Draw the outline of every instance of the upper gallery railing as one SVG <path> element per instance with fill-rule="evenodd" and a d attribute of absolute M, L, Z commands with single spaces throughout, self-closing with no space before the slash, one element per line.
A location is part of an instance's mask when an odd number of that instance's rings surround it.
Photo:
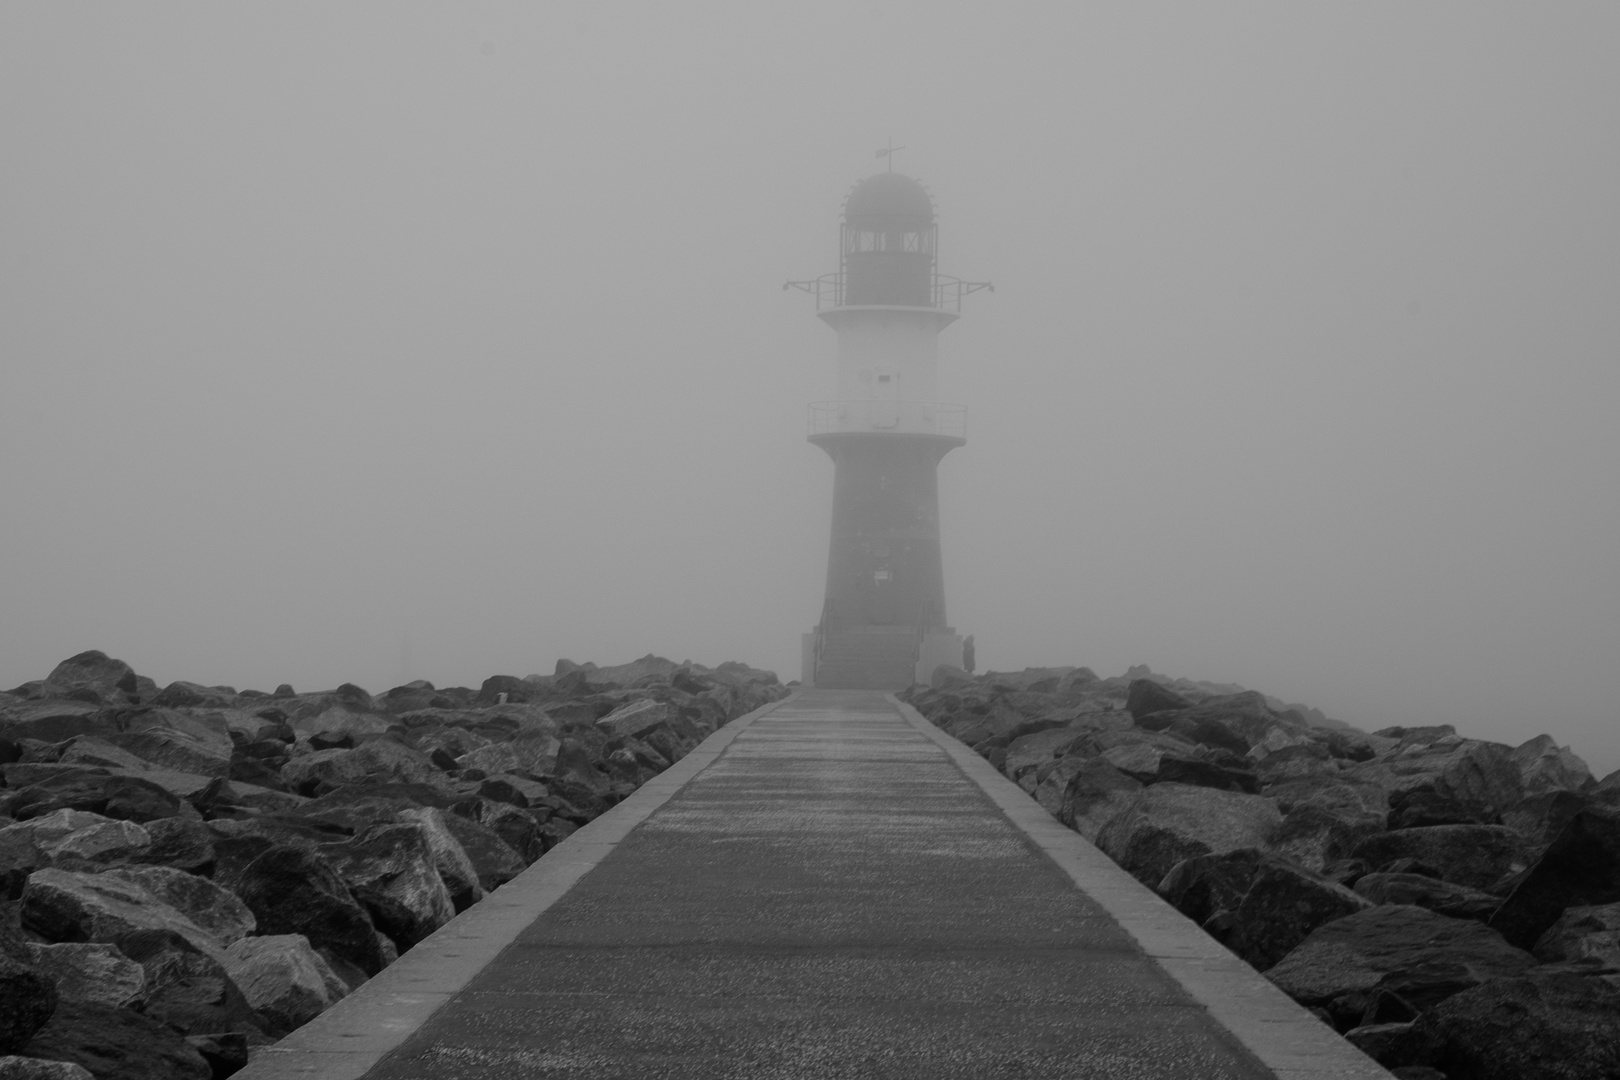
<path fill-rule="evenodd" d="M 845 433 L 878 432 L 905 434 L 924 434 L 966 440 L 966 406 L 937 402 L 865 399 L 815 402 L 809 406 L 809 436 Z"/>
<path fill-rule="evenodd" d="M 929 307 L 960 314 L 964 297 L 981 290 L 995 291 L 991 282 L 969 282 L 953 277 L 935 274 L 932 280 Z M 796 288 L 815 296 L 817 311 L 845 307 L 845 288 L 844 275 L 840 272 L 823 275 L 813 280 L 785 282 L 783 289 Z"/>

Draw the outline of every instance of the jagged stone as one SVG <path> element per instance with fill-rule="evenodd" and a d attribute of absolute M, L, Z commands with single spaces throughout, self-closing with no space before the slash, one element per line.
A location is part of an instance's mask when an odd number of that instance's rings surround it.
<path fill-rule="evenodd" d="M 170 770 L 211 777 L 227 775 L 234 744 L 229 735 L 228 725 L 222 717 L 185 714 L 169 709 L 157 709 L 132 718 L 124 732 L 104 737 L 105 741 L 134 754 L 153 765 Z"/>
<path fill-rule="evenodd" d="M 0 1080 L 92 1080 L 93 1074 L 83 1067 L 74 1063 L 13 1055 L 0 1056 Z"/>
<path fill-rule="evenodd" d="M 106 786 L 109 774 L 103 769 L 79 766 L 53 767 L 49 773 L 40 774 L 36 765 L 35 772 L 41 779 L 20 784 L 23 766 L 6 766 L 6 781 L 8 788 L 19 789 L 9 800 L 9 814 L 19 821 L 45 816 L 65 808 L 98 813 L 105 810 L 107 802 Z"/>
<path fill-rule="evenodd" d="M 1510 941 L 1529 948 L 1558 918 L 1562 912 L 1571 907 L 1604 905 L 1620 901 L 1620 810 L 1597 805 L 1580 810 L 1516 884 L 1489 923 Z"/>
<path fill-rule="evenodd" d="M 274 1031 L 289 1031 L 309 1021 L 347 994 L 348 986 L 302 935 L 289 934 L 245 938 L 233 944 L 226 952 L 225 968 L 253 1008 Z"/>
<path fill-rule="evenodd" d="M 1094 844 L 1105 826 L 1128 807 L 1143 788 L 1142 784 L 1100 759 L 1082 759 L 1063 793 L 1057 819 Z"/>
<path fill-rule="evenodd" d="M 1501 897 L 1425 875 L 1410 873 L 1377 872 L 1365 874 L 1357 879 L 1353 887 L 1355 892 L 1377 905 L 1398 904 L 1415 905 L 1450 917 L 1487 920 L 1501 903 Z"/>
<path fill-rule="evenodd" d="M 1179 911 L 1193 921 L 1202 925 L 1219 914 L 1236 911 L 1266 856 L 1257 848 L 1245 848 L 1222 853 L 1193 856 L 1176 863 L 1156 887 L 1156 891 Z"/>
<path fill-rule="evenodd" d="M 1126 692 L 1125 709 L 1138 721 L 1149 715 L 1190 708 L 1195 703 L 1153 680 L 1139 677 L 1131 681 Z"/>
<path fill-rule="evenodd" d="M 1221 853 L 1249 847 L 1263 847 L 1282 820 L 1273 803 L 1259 796 L 1173 783 L 1162 783 L 1143 789 L 1100 830 L 1096 845 L 1139 880 L 1151 887 L 1157 885 L 1176 862 L 1196 855 Z"/>
<path fill-rule="evenodd" d="M 1528 850 L 1538 858 L 1580 811 L 1596 802 L 1590 795 L 1560 790 L 1531 795 L 1502 815 L 1502 824 L 1512 829 L 1526 841 Z"/>
<path fill-rule="evenodd" d="M 1558 919 L 1537 941 L 1532 951 L 1540 959 L 1547 963 L 1593 961 L 1609 969 L 1620 970 L 1620 902 L 1605 905 L 1573 907 L 1565 910 Z"/>
<path fill-rule="evenodd" d="M 78 654 L 58 664 L 46 678 L 45 683 L 54 693 L 65 695 L 70 692 L 88 690 L 94 693 L 100 702 L 126 702 L 139 691 L 138 677 L 128 663 L 111 658 L 98 650 L 89 650 Z"/>
<path fill-rule="evenodd" d="M 1370 908 L 1372 903 L 1343 886 L 1283 860 L 1273 857 L 1261 860 L 1239 904 L 1222 926 L 1219 940 L 1257 970 L 1271 967 L 1320 926 Z"/>
<path fill-rule="evenodd" d="M 1512 751 L 1512 760 L 1519 771 L 1525 796 L 1532 796 L 1556 791 L 1579 792 L 1595 785 L 1596 781 L 1586 763 L 1566 747 L 1559 747 L 1551 736 L 1543 734 L 1527 741 Z"/>
<path fill-rule="evenodd" d="M 209 933 L 221 948 L 255 932 L 256 924 L 253 914 L 237 896 L 208 879 L 168 866 L 146 866 L 115 869 L 106 872 L 105 877 L 125 881 L 144 889 Z"/>
<path fill-rule="evenodd" d="M 168 709 L 225 707 L 233 704 L 236 695 L 228 688 L 207 686 L 182 680 L 177 680 L 167 685 L 152 698 L 151 704 Z"/>
<path fill-rule="evenodd" d="M 1426 990 L 1453 992 L 1498 976 L 1517 974 L 1536 964 L 1533 956 L 1505 942 L 1501 936 L 1477 921 L 1450 918 L 1418 907 L 1403 905 L 1376 906 L 1321 925 L 1264 974 L 1278 987 L 1306 1006 L 1326 1005 L 1343 996 L 1388 987 L 1410 1000 L 1421 998 Z"/>
<path fill-rule="evenodd" d="M 1620 1039 L 1616 1038 L 1616 1017 L 1620 1015 L 1620 990 L 1603 979 L 1574 974 L 1531 970 L 1515 977 L 1493 979 L 1442 1001 L 1418 1020 L 1415 1033 L 1420 1060 L 1459 1080 L 1607 1080 L 1620 1075 Z"/>
<path fill-rule="evenodd" d="M 290 760 L 282 770 L 282 776 L 287 785 L 302 794 L 313 794 L 323 786 L 329 790 L 343 785 L 391 783 L 434 785 L 441 782 L 442 774 L 427 756 L 390 737 L 381 737 L 350 750 L 338 749 L 319 751 Z"/>
<path fill-rule="evenodd" d="M 9 1054 L 25 1046 L 40 1028 L 44 1026 L 58 1006 L 58 995 L 55 985 L 41 972 L 6 955 L 0 955 L 0 1053 Z"/>
<path fill-rule="evenodd" d="M 1369 761 L 1352 766 L 1341 775 L 1344 779 L 1376 783 L 1392 797 L 1423 789 L 1467 808 L 1475 821 L 1492 822 L 1523 798 L 1523 782 L 1508 746 L 1460 738 L 1446 728 L 1436 728 L 1431 741 L 1424 741 L 1431 733 L 1402 729 L 1386 729 L 1405 732 L 1402 745 Z"/>
<path fill-rule="evenodd" d="M 138 861 L 153 864 L 169 866 L 192 873 L 200 873 L 211 867 L 214 861 L 213 839 L 205 824 L 197 817 L 178 816 L 146 822 L 145 827 L 152 842 Z"/>
<path fill-rule="evenodd" d="M 145 979 L 141 1011 L 186 1035 L 238 1030 L 260 1030 L 260 1026 L 250 1006 L 223 966 L 224 950 L 203 950 L 172 930 L 139 930 L 120 939 L 119 950 L 142 967 Z"/>
<path fill-rule="evenodd" d="M 371 914 L 375 926 L 404 948 L 415 944 L 455 916 L 453 900 L 436 870 L 433 853 L 421 827 L 415 822 L 374 826 L 352 840 L 323 846 L 322 854 Z"/>
<path fill-rule="evenodd" d="M 28 1056 L 77 1064 L 103 1080 L 212 1080 L 212 1070 L 206 1061 L 189 1043 L 161 1022 L 133 1011 L 77 1002 L 64 1002 L 23 1050 Z"/>
<path fill-rule="evenodd" d="M 1065 725 L 1023 735 L 1009 743 L 1007 755 L 1002 767 L 1003 774 L 1016 781 L 1028 773 L 1033 773 L 1066 753 L 1077 742 L 1086 737 L 1086 729 Z"/>
<path fill-rule="evenodd" d="M 141 886 L 108 873 L 88 874 L 49 868 L 31 874 L 21 900 L 22 923 L 50 941 L 87 941 L 120 944 L 136 931 L 159 930 L 175 932 L 202 951 L 217 953 L 222 947 L 212 934 Z"/>
<path fill-rule="evenodd" d="M 1281 825 L 1271 838 L 1268 847 L 1274 853 L 1286 858 L 1315 873 L 1321 873 L 1331 864 L 1347 859 L 1361 841 L 1377 831 L 1376 821 L 1368 816 L 1349 817 L 1314 804 L 1307 803 L 1296 807 L 1285 816 Z"/>
<path fill-rule="evenodd" d="M 109 819 L 91 824 L 58 838 L 42 842 L 35 838 L 40 848 L 56 865 L 96 864 L 115 865 L 141 858 L 151 848 L 150 834 L 141 826 L 132 822 Z"/>
<path fill-rule="evenodd" d="M 1523 871 L 1529 862 L 1524 842 L 1514 831 L 1503 826 L 1454 824 L 1405 829 L 1370 836 L 1360 842 L 1350 854 L 1379 869 L 1399 859 L 1410 858 L 1438 869 L 1444 880 L 1477 889 L 1488 890 L 1509 874 Z"/>
<path fill-rule="evenodd" d="M 30 943 L 28 947 L 35 969 L 54 983 L 62 1000 L 86 1002 L 115 1008 L 130 1007 L 141 1001 L 146 986 L 143 968 L 110 943 L 70 942 L 44 945 Z"/>
<path fill-rule="evenodd" d="M 625 705 L 596 721 L 597 728 L 615 737 L 642 737 L 677 714 L 678 710 L 671 704 L 649 700 L 641 700 Z"/>
<path fill-rule="evenodd" d="M 335 870 L 314 851 L 278 843 L 266 849 L 243 868 L 234 889 L 254 915 L 261 935 L 300 934 L 323 953 L 328 951 L 371 976 L 384 966 L 383 952 L 370 916 Z"/>
<path fill-rule="evenodd" d="M 443 824 L 458 843 L 476 872 L 478 883 L 485 893 L 493 891 L 524 872 L 528 864 L 519 853 L 496 832 L 470 817 L 453 812 L 444 815 Z"/>
<path fill-rule="evenodd" d="M 478 873 L 466 851 L 453 832 L 443 811 L 433 806 L 400 811 L 399 820 L 415 823 L 420 830 L 432 857 L 433 864 L 451 899 L 457 913 L 465 910 L 485 895 Z"/>

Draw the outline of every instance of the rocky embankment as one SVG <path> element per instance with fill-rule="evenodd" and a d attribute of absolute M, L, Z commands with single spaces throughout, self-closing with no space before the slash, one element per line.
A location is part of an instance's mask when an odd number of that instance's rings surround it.
<path fill-rule="evenodd" d="M 206 1080 L 231 1074 L 252 1052 L 312 1018 L 686 753 L 721 725 L 787 693 L 774 674 L 731 662 L 711 669 L 651 657 L 610 669 L 561 661 L 554 676 L 492 677 L 476 690 L 411 683 L 375 697 L 353 684 L 322 693 L 254 692 L 176 682 L 163 688 L 97 651 L 63 661 L 48 677 L 0 696 L 0 1079 Z"/>
<path fill-rule="evenodd" d="M 901 695 L 936 725 L 972 747 L 1052 813 L 1373 1058 L 1403 1077 L 1460 1080 L 1620 1078 L 1620 771 L 1598 781 L 1578 757 L 1541 735 L 1515 747 L 1461 737 L 1449 726 L 1390 728 L 1368 734 L 1254 692 L 1157 678 L 1138 668 L 1125 677 L 1101 679 L 1082 667 L 971 677 L 942 668 L 933 687 L 916 687 Z"/>

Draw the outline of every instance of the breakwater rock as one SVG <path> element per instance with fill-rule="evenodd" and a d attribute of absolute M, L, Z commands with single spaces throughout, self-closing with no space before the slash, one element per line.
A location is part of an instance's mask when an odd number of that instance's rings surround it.
<path fill-rule="evenodd" d="M 1086 668 L 1051 668 L 977 676 L 942 667 L 931 685 L 900 694 L 931 722 L 976 750 L 1051 812 L 1385 1067 L 1458 1080 L 1609 1079 L 1620 1075 L 1620 774 L 1597 780 L 1578 757 L 1543 734 L 1514 747 L 1462 737 L 1447 725 L 1363 731 L 1251 691 L 1158 677 L 1143 669 L 1103 680 Z"/>
<path fill-rule="evenodd" d="M 210 1080 L 245 1065 L 250 1053 L 312 1018 L 685 754 L 720 726 L 788 693 L 774 674 L 731 662 L 712 669 L 650 656 L 615 668 L 560 661 L 552 676 L 494 676 L 474 690 L 413 682 L 374 696 L 351 684 L 314 694 L 282 686 L 271 693 L 177 682 L 161 687 L 100 652 L 86 652 L 63 662 L 46 678 L 0 694 L 0 1067 L 6 1077 Z"/>

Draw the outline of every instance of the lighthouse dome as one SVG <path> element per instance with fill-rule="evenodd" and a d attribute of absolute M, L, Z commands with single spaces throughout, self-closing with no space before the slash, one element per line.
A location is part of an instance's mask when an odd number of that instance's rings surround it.
<path fill-rule="evenodd" d="M 930 222 L 934 215 L 931 199 L 925 188 L 917 181 L 901 174 L 884 172 L 872 175 L 856 184 L 845 202 L 845 220 L 881 218 L 919 218 Z"/>

